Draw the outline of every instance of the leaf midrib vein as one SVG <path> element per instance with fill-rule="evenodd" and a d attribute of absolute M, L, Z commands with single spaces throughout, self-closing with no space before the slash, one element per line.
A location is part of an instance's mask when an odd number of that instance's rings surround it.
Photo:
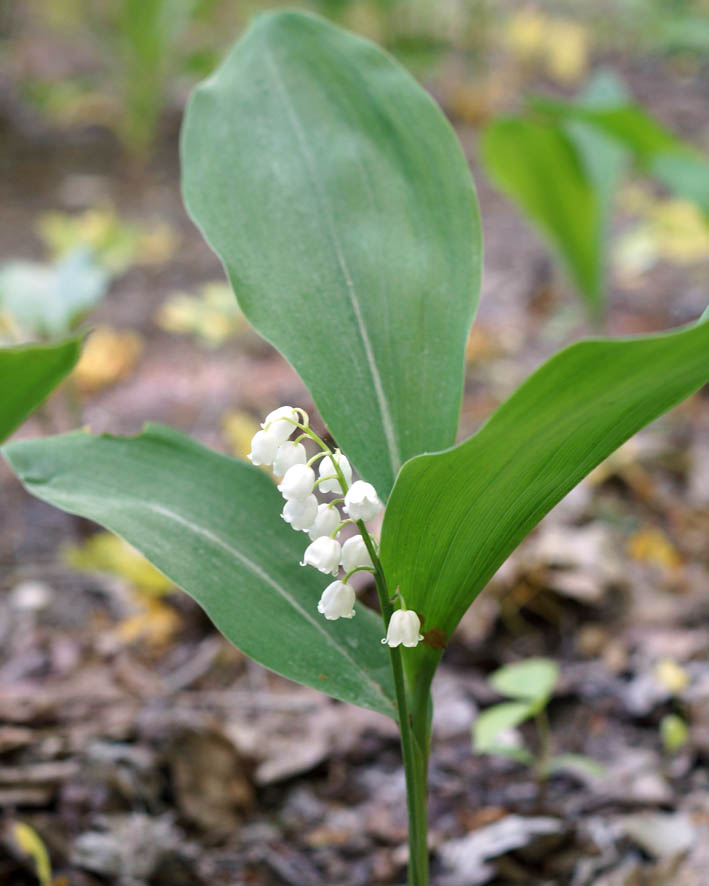
<path fill-rule="evenodd" d="M 393 419 L 369 337 L 363 320 L 361 308 L 356 288 L 352 279 L 336 229 L 327 206 L 327 202 L 319 184 L 312 156 L 310 152 L 304 132 L 294 106 L 269 47 L 264 46 L 264 55 L 275 85 L 282 99 L 311 181 L 313 191 L 321 208 L 321 218 L 332 245 L 356 321 L 376 395 L 393 473 L 396 477 L 401 466 L 401 461 Z"/>

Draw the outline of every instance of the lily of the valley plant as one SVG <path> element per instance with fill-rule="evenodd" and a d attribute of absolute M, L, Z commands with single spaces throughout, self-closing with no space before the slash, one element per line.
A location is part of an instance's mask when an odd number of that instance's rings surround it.
<path fill-rule="evenodd" d="M 430 97 L 391 58 L 375 46 L 307 14 L 284 12 L 259 17 L 219 68 L 192 96 L 182 138 L 183 186 L 187 208 L 221 258 L 244 315 L 298 370 L 339 450 L 326 447 L 296 403 L 270 413 L 252 443 L 251 464 L 225 457 L 168 428 L 150 425 L 135 439 L 77 433 L 9 444 L 4 453 L 29 492 L 66 510 L 96 520 L 128 540 L 202 605 L 219 629 L 246 654 L 288 678 L 392 717 L 400 726 L 410 820 L 410 884 L 428 883 L 426 776 L 430 742 L 432 678 L 452 631 L 489 579 L 526 534 L 585 475 L 636 431 L 695 392 L 709 379 L 709 322 L 645 338 L 583 341 L 559 353 L 536 371 L 472 437 L 455 447 L 463 380 L 465 343 L 478 299 L 481 256 L 479 217 L 468 165 L 454 133 Z M 357 601 L 351 579 L 356 571 L 370 571 L 378 589 L 379 612 Z M 365 525 L 385 506 L 380 542 Z M 272 465 L 277 484 L 255 465 Z"/>

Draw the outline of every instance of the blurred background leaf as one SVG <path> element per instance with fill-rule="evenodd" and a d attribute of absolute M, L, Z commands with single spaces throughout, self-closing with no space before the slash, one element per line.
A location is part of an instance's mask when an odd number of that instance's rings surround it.
<path fill-rule="evenodd" d="M 86 572 L 103 572 L 118 576 L 124 579 L 137 589 L 149 595 L 161 595 L 173 588 L 173 583 L 150 563 L 130 544 L 111 532 L 99 532 L 90 536 L 79 545 L 69 546 L 64 551 L 64 557 L 67 563 L 75 569 Z"/>
<path fill-rule="evenodd" d="M 71 332 L 82 318 L 103 299 L 108 290 L 108 278 L 106 272 L 96 265 L 90 252 L 84 248 L 76 248 L 52 265 L 21 261 L 10 262 L 0 268 L 0 310 L 10 316 L 22 337 L 50 339 L 64 336 Z"/>

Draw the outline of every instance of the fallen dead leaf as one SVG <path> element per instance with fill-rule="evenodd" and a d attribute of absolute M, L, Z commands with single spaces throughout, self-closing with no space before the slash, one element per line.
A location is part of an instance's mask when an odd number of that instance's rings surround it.
<path fill-rule="evenodd" d="M 143 339 L 137 332 L 116 330 L 106 325 L 95 329 L 85 343 L 80 360 L 74 371 L 73 376 L 81 390 L 85 392 L 92 392 L 113 384 L 131 373 L 135 367 L 143 350 Z"/>
<path fill-rule="evenodd" d="M 633 559 L 651 564 L 665 570 L 672 570 L 678 568 L 682 563 L 682 559 L 679 553 L 666 534 L 656 527 L 646 527 L 635 532 L 628 538 L 626 547 L 629 554 Z"/>

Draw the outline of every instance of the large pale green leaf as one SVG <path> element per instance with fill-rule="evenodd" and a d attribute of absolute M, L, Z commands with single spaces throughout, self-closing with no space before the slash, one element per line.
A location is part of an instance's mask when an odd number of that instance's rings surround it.
<path fill-rule="evenodd" d="M 0 441 L 6 438 L 49 394 L 71 370 L 77 362 L 80 352 L 80 340 L 73 339 L 62 343 L 47 345 L 27 345 L 0 349 Z"/>
<path fill-rule="evenodd" d="M 62 509 L 95 520 L 131 543 L 165 574 L 194 597 L 223 634 L 248 655 L 278 673 L 337 697 L 395 717 L 389 662 L 381 642 L 381 618 L 359 604 L 354 619 L 328 622 L 316 612 L 317 600 L 329 580 L 312 569 L 299 566 L 308 536 L 293 531 L 278 517 L 283 503 L 273 483 L 258 469 L 205 448 L 178 432 L 150 424 L 138 438 L 95 436 L 82 432 L 6 445 L 3 452 L 29 492 Z"/>
<path fill-rule="evenodd" d="M 183 190 L 188 210 L 224 263 L 240 306 L 254 327 L 286 356 L 305 382 L 332 434 L 359 470 L 386 499 L 401 464 L 412 455 L 451 446 L 456 434 L 463 379 L 464 345 L 477 300 L 480 265 L 480 235 L 475 193 L 465 158 L 450 126 L 429 96 L 391 57 L 370 43 L 305 13 L 284 12 L 259 16 L 216 73 L 197 89 L 189 104 L 182 136 Z"/>
<path fill-rule="evenodd" d="M 709 322 L 665 334 L 625 340 L 588 340 L 562 351 L 537 370 L 469 440 L 446 452 L 415 457 L 403 467 L 391 495 L 383 526 L 380 552 L 390 585 L 401 590 L 407 606 L 422 615 L 424 632 L 431 631 L 430 641 L 440 647 L 450 635 L 465 611 L 508 555 L 545 514 L 592 469 L 635 432 L 709 382 Z M 423 645 L 403 652 L 410 676 L 429 678 L 441 653 L 439 648 Z"/>
<path fill-rule="evenodd" d="M 582 155 L 569 134 L 559 127 L 529 119 L 509 117 L 494 121 L 483 131 L 482 142 L 483 159 L 488 173 L 501 190 L 517 203 L 539 228 L 561 260 L 571 279 L 585 298 L 591 311 L 598 316 L 602 311 L 603 287 L 603 240 L 605 221 L 603 201 L 582 161 Z"/>

